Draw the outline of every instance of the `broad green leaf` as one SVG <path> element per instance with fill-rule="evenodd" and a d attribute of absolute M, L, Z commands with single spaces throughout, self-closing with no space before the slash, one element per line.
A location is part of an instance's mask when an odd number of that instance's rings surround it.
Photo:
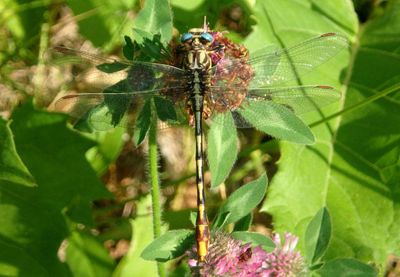
<path fill-rule="evenodd" d="M 112 276 L 114 277 L 147 276 L 157 276 L 157 267 L 155 262 L 151 261 L 147 261 L 140 257 L 141 253 L 149 243 L 153 241 L 153 232 L 148 229 L 152 224 L 152 216 L 148 212 L 151 207 L 151 199 L 150 195 L 138 202 L 137 213 L 139 216 L 132 220 L 131 219 L 132 231 L 132 237 L 128 253 L 124 257 L 118 265 Z"/>
<path fill-rule="evenodd" d="M 68 239 L 68 244 L 66 250 L 66 261 L 70 268 L 74 276 L 85 276 L 89 277 L 102 276 L 107 277 L 111 275 L 114 267 L 114 262 L 105 248 L 102 242 L 92 235 L 86 233 L 75 231 L 70 236 Z"/>
<path fill-rule="evenodd" d="M 224 182 L 232 168 L 236 160 L 238 148 L 237 145 L 237 132 L 231 113 L 220 114 L 213 119 L 213 123 L 208 133 L 208 140 L 207 155 L 212 178 L 211 181 L 211 186 L 215 187 Z"/>
<path fill-rule="evenodd" d="M 18 272 L 15 276 L 22 272 L 32 272 L 32 277 L 37 272 L 45 271 L 47 276 L 68 276 L 69 272 L 65 264 L 60 262 L 57 253 L 63 240 L 68 236 L 69 230 L 65 220 L 65 214 L 69 214 L 70 220 L 86 224 L 92 224 L 90 213 L 90 202 L 95 199 L 109 197 L 109 195 L 86 160 L 85 153 L 94 144 L 67 128 L 65 116 L 35 110 L 32 105 L 28 103 L 14 111 L 11 127 L 17 152 L 21 160 L 35 180 L 37 187 L 28 187 L 24 184 L 0 180 L 0 244 L 5 245 L 11 251 L 0 251 L 1 268 L 17 268 Z M 44 276 L 39 274 L 35 276 Z"/>
<path fill-rule="evenodd" d="M 103 103 L 93 108 L 88 112 L 87 116 L 78 121 L 73 127 L 81 131 L 86 131 L 86 127 L 91 133 L 93 130 L 100 131 L 106 131 L 111 129 L 115 127 L 119 122 L 113 122 L 113 115 L 110 111 L 109 107 Z"/>
<path fill-rule="evenodd" d="M 104 101 L 99 104 L 95 106 L 90 107 L 86 113 L 74 124 L 74 128 L 84 132 L 103 131 L 108 131 L 118 126 L 123 126 L 124 122 L 123 118 L 131 102 L 131 97 L 126 94 L 116 94 L 119 92 L 127 92 L 131 89 L 129 89 L 126 81 L 122 80 L 108 87 L 103 91 L 104 95 Z M 107 95 L 107 93 L 113 93 L 113 95 Z"/>
<path fill-rule="evenodd" d="M 373 277 L 377 276 L 377 271 L 372 267 L 357 260 L 353 259 L 347 259 L 338 259 L 327 262 L 322 268 L 315 272 L 317 274 L 322 277 L 338 277 L 336 276 L 345 277 Z"/>
<path fill-rule="evenodd" d="M 169 4 L 169 1 L 159 0 L 146 0 L 143 8 L 140 12 L 135 19 L 134 24 L 134 34 L 135 40 L 141 42 L 144 38 L 152 39 L 154 34 L 161 34 L 161 42 L 167 43 L 171 40 L 172 36 L 172 11 Z"/>
<path fill-rule="evenodd" d="M 2 276 L 26 276 L 39 277 L 48 275 L 48 272 L 45 267 L 25 250 L 14 244 L 6 242 L 0 241 L 0 272 Z"/>
<path fill-rule="evenodd" d="M 114 128 L 107 132 L 97 132 L 90 135 L 97 143 L 97 145 L 89 150 L 86 154 L 86 158 L 90 163 L 99 176 L 103 174 L 108 168 L 111 163 L 115 161 L 120 153 L 125 142 L 123 138 L 123 135 L 125 132 L 124 128 Z"/>
<path fill-rule="evenodd" d="M 173 210 L 164 210 L 163 213 L 162 217 L 163 221 L 163 225 L 168 226 L 168 229 L 172 230 L 177 229 L 189 229 L 194 227 L 195 225 L 197 214 L 193 209 L 175 209 Z M 193 218 L 193 223 L 192 220 L 192 216 Z"/>
<path fill-rule="evenodd" d="M 157 238 L 153 241 L 145 248 L 141 254 L 141 257 L 146 260 L 155 260 L 160 262 L 164 262 L 175 258 L 183 255 L 186 250 L 193 244 L 194 240 L 194 233 L 190 230 L 181 229 L 169 231 Z"/>
<path fill-rule="evenodd" d="M 328 210 L 324 207 L 317 213 L 308 225 L 305 234 L 305 255 L 309 263 L 309 264 L 313 264 L 321 258 L 325 252 L 328 246 L 331 236 L 331 225 L 330 216 Z"/>
<path fill-rule="evenodd" d="M 233 232 L 231 235 L 236 239 L 248 243 L 248 242 L 252 243 L 252 246 L 260 246 L 267 251 L 271 251 L 275 249 L 276 246 L 274 242 L 268 237 L 259 233 L 243 231 L 236 231 L 238 232 Z"/>
<path fill-rule="evenodd" d="M 0 116 L 0 182 L 8 182 L 28 186 L 35 186 L 35 182 L 33 178 L 26 167 L 21 160 L 16 151 L 12 133 L 9 127 L 9 123 L 5 122 Z"/>
<path fill-rule="evenodd" d="M 245 106 L 244 109 L 240 109 L 239 111 L 242 116 L 257 129 L 279 139 L 283 139 L 289 141 L 302 144 L 314 144 L 314 137 L 309 127 L 305 124 L 287 108 L 269 101 L 254 101 Z"/>
<path fill-rule="evenodd" d="M 121 44 L 123 39 L 123 35 L 127 35 L 131 34 L 132 22 L 129 18 L 128 12 L 132 10 L 137 0 L 119 1 L 97 0 L 86 1 L 72 0 L 66 1 L 76 17 L 79 17 L 78 23 L 79 27 L 79 32 L 93 43 L 96 47 L 111 48 L 117 44 Z"/>
<path fill-rule="evenodd" d="M 400 182 L 399 151 L 400 140 L 399 83 L 400 62 L 398 51 L 398 39 L 400 35 L 400 1 L 396 0 L 389 2 L 385 9 L 367 22 L 361 31 L 357 31 L 356 18 L 342 23 L 341 17 L 356 17 L 348 1 L 340 0 L 337 5 L 338 8 L 333 15 L 324 13 L 331 5 L 325 1 L 319 1 L 317 10 L 314 1 L 264 1 L 259 10 L 271 22 L 264 26 L 263 32 L 278 39 L 286 46 L 307 38 L 312 34 L 339 31 L 348 35 L 354 43 L 352 50 L 351 57 L 344 53 L 319 68 L 316 72 L 302 78 L 303 83 L 318 83 L 334 85 L 343 80 L 342 97 L 336 108 L 332 106 L 330 111 L 322 111 L 325 116 L 341 109 L 350 110 L 314 127 L 313 132 L 317 138 L 317 145 L 310 147 L 298 146 L 282 143 L 282 153 L 278 173 L 273 180 L 264 209 L 272 215 L 278 231 L 291 231 L 302 237 L 306 229 L 306 224 L 321 207 L 325 206 L 329 209 L 332 221 L 332 238 L 324 258 L 327 260 L 339 257 L 353 257 L 366 261 L 374 260 L 378 263 L 384 263 L 388 253 L 400 253 L 400 212 L 398 186 Z M 322 117 L 317 114 L 307 116 L 307 122 L 318 122 Z M 266 38 L 263 33 L 254 31 L 260 41 Z M 282 16 L 281 10 L 289 11 Z M 347 71 L 340 71 L 348 66 Z"/>
<path fill-rule="evenodd" d="M 181 32 L 179 33 L 187 32 L 189 28 L 202 28 L 205 16 L 211 28 L 217 26 L 222 30 L 230 30 L 228 35 L 230 38 L 235 37 L 242 37 L 239 35 L 235 34 L 235 30 L 229 29 L 230 26 L 219 26 L 221 22 L 221 15 L 231 10 L 234 11 L 239 7 L 241 12 L 240 25 L 241 30 L 250 31 L 250 24 L 255 22 L 250 18 L 252 13 L 251 6 L 256 1 L 240 0 L 221 0 L 217 1 L 197 0 L 190 1 L 184 0 L 171 0 L 171 5 L 173 6 L 174 16 L 174 26 Z"/>
<path fill-rule="evenodd" d="M 233 193 L 220 208 L 217 214 L 217 218 L 214 223 L 215 227 L 221 227 L 224 225 L 236 222 L 237 221 L 249 213 L 260 203 L 263 198 L 265 194 L 268 183 L 267 176 L 264 174 L 256 180 L 244 185 Z"/>

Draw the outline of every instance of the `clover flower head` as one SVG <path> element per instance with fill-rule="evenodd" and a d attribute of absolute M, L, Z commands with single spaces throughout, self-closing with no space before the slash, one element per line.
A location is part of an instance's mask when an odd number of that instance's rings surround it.
<path fill-rule="evenodd" d="M 253 247 L 248 243 L 244 243 L 235 239 L 231 235 L 221 232 L 217 232 L 213 234 L 206 258 L 206 261 L 200 265 L 197 264 L 196 256 L 196 248 L 191 249 L 187 254 L 189 257 L 189 265 L 194 276 L 199 276 L 248 277 L 254 277 L 258 276 L 267 277 L 281 277 L 304 276 L 306 272 L 303 259 L 299 252 L 295 250 L 298 241 L 297 237 L 289 233 L 285 234 L 283 245 L 279 235 L 277 234 L 272 237 L 275 244 L 275 249 L 271 252 L 267 252 L 259 246 Z"/>

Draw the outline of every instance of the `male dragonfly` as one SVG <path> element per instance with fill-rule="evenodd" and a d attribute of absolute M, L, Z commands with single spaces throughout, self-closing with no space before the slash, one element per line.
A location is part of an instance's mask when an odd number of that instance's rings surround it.
<path fill-rule="evenodd" d="M 253 127 L 254 117 L 249 119 L 248 112 L 261 115 L 256 120 L 271 122 L 271 118 L 267 119 L 263 118 L 263 106 L 257 104 L 265 101 L 274 103 L 294 113 L 299 114 L 324 106 L 339 99 L 340 92 L 329 86 L 318 85 L 282 87 L 285 82 L 296 79 L 324 63 L 349 45 L 345 36 L 334 33 L 323 34 L 286 49 L 271 50 L 271 48 L 260 49 L 250 56 L 244 47 L 233 43 L 220 32 L 210 31 L 206 25 L 201 28 L 191 29 L 182 35 L 179 44 L 172 49 L 172 58 L 164 63 L 154 63 L 139 61 L 120 61 L 102 58 L 91 54 L 57 46 L 56 51 L 76 57 L 82 62 L 94 64 L 99 71 L 98 77 L 99 81 L 112 78 L 116 83 L 111 86 L 97 85 L 97 92 L 65 95 L 58 99 L 55 104 L 57 110 L 65 112 L 78 119 L 84 118 L 94 130 L 103 130 L 119 124 L 125 112 L 132 107 L 137 110 L 136 125 L 143 124 L 143 114 L 139 111 L 147 109 L 151 106 L 168 112 L 168 116 L 158 114 L 159 119 L 169 122 L 178 121 L 178 115 L 186 112 L 187 123 L 194 127 L 196 144 L 196 167 L 197 201 L 196 239 L 199 265 L 206 260 L 210 236 L 209 225 L 205 208 L 203 168 L 203 157 L 202 124 L 203 120 L 211 120 L 220 114 L 231 116 L 238 127 Z"/>

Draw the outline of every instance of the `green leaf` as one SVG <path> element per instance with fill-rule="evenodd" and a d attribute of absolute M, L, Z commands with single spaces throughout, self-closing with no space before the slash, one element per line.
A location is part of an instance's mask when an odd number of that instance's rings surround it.
<path fill-rule="evenodd" d="M 314 137 L 309 127 L 300 120 L 295 114 L 285 107 L 269 101 L 254 101 L 248 103 L 244 108 L 239 110 L 240 114 L 257 129 L 277 138 L 301 144 L 312 144 L 315 142 Z"/>
<path fill-rule="evenodd" d="M 130 104 L 132 100 L 130 95 L 121 93 L 118 97 L 114 94 L 110 96 L 107 96 L 107 93 L 117 93 L 124 92 L 126 93 L 131 92 L 131 88 L 126 80 L 122 80 L 108 87 L 103 91 L 104 95 L 104 103 L 107 107 L 112 116 L 112 120 L 111 123 L 115 126 L 119 124 L 128 109 Z"/>
<path fill-rule="evenodd" d="M 104 246 L 102 242 L 92 235 L 86 233 L 74 231 L 68 239 L 68 244 L 66 250 L 66 261 L 70 268 L 74 276 L 86 276 L 90 277 L 99 276 L 110 276 L 114 267 L 114 263 Z"/>
<path fill-rule="evenodd" d="M 253 215 L 254 214 L 250 213 L 249 214 L 245 216 L 236 222 L 234 227 L 234 231 L 248 231 L 251 226 L 252 221 L 253 219 Z"/>
<path fill-rule="evenodd" d="M 177 122 L 177 114 L 174 107 L 173 103 L 169 100 L 161 97 L 153 97 L 154 101 L 155 107 L 157 114 L 158 117 L 161 121 L 175 123 Z"/>
<path fill-rule="evenodd" d="M 112 129 L 125 123 L 123 119 L 126 112 L 132 100 L 130 95 L 123 93 L 117 94 L 120 92 L 129 92 L 130 90 L 126 81 L 127 80 L 122 80 L 104 89 L 104 101 L 97 105 L 87 106 L 91 108 L 74 124 L 74 128 L 84 132 L 103 131 L 107 131 Z M 112 95 L 108 95 L 108 93 L 112 93 Z"/>
<path fill-rule="evenodd" d="M 228 212 L 218 213 L 215 219 L 212 224 L 212 228 L 213 230 L 217 229 L 218 230 L 225 226 L 226 224 L 230 224 L 228 223 L 227 223 L 231 215 L 231 213 L 230 211 L 226 211 Z"/>
<path fill-rule="evenodd" d="M 211 27 L 216 26 L 223 30 L 229 29 L 229 26 L 220 26 L 221 15 L 228 11 L 239 10 L 236 8 L 240 8 L 241 15 L 240 20 L 240 30 L 243 32 L 250 32 L 250 24 L 254 22 L 251 17 L 252 10 L 251 9 L 251 5 L 253 5 L 254 1 L 242 0 L 221 0 L 217 1 L 195 0 L 191 1 L 183 0 L 172 0 L 171 3 L 174 13 L 174 27 L 178 29 L 181 33 L 185 32 L 190 28 L 203 28 L 204 16 L 206 15 Z M 242 38 L 242 35 L 237 34 L 234 30 L 230 29 L 228 35 L 230 38 L 235 37 Z"/>
<path fill-rule="evenodd" d="M 28 186 L 36 186 L 35 182 L 29 171 L 23 163 L 18 155 L 17 151 L 16 151 L 12 133 L 9 127 L 9 123 L 7 123 L 0 117 L 0 177 L 0 182 L 11 182 L 17 184 Z"/>
<path fill-rule="evenodd" d="M 79 26 L 79 33 L 88 39 L 97 47 L 101 47 L 110 49 L 117 44 L 121 44 L 122 35 L 131 33 L 132 23 L 129 19 L 128 12 L 131 11 L 136 3 L 136 0 L 122 1 L 94 0 L 89 1 L 69 0 L 67 2 L 69 7 L 73 12 L 75 16 L 79 16 L 79 20 L 77 22 Z"/>
<path fill-rule="evenodd" d="M 152 216 L 148 212 L 151 207 L 151 196 L 149 195 L 145 198 L 141 199 L 137 206 L 137 214 L 140 215 L 133 220 L 131 220 L 132 230 L 132 236 L 129 250 L 118 265 L 113 274 L 113 277 L 150 276 L 157 276 L 157 267 L 155 262 L 143 260 L 140 256 L 141 253 L 145 248 L 153 239 L 153 232 L 149 230 L 149 226 L 152 226 Z"/>
<path fill-rule="evenodd" d="M 232 223 L 237 221 L 248 214 L 260 203 L 263 198 L 265 194 L 268 182 L 267 177 L 264 173 L 263 175 L 256 180 L 244 185 L 233 193 L 220 208 L 218 211 L 216 219 L 213 227 L 221 227 L 224 225 Z"/>
<path fill-rule="evenodd" d="M 116 160 L 121 151 L 124 144 L 123 135 L 125 132 L 125 128 L 114 128 L 107 132 L 97 132 L 90 135 L 97 143 L 97 145 L 86 152 L 86 157 L 95 171 L 96 171 L 99 177 L 108 169 L 110 164 Z"/>
<path fill-rule="evenodd" d="M 68 236 L 69 230 L 65 220 L 65 214 L 69 214 L 70 220 L 86 224 L 92 224 L 90 201 L 110 196 L 98 179 L 85 158 L 85 152 L 93 146 L 92 142 L 82 137 L 66 127 L 66 117 L 59 114 L 53 114 L 36 110 L 28 103 L 16 109 L 12 117 L 11 129 L 14 136 L 15 147 L 27 169 L 33 177 L 37 186 L 29 187 L 24 184 L 0 180 L 0 231 L 1 235 L 0 242 L 1 246 L 8 245 L 0 253 L 1 268 L 18 268 L 18 273 L 25 272 L 32 272 L 26 276 L 68 276 L 68 271 L 64 263 L 60 262 L 57 253 L 63 240 Z M 44 270 L 46 274 L 33 275 Z M 74 210 L 81 213 L 73 213 Z M 2 159 L 1 163 L 7 162 Z"/>
<path fill-rule="evenodd" d="M 142 258 L 146 260 L 155 260 L 160 262 L 164 262 L 175 258 L 183 255 L 186 250 L 192 245 L 194 240 L 194 236 L 193 231 L 181 229 L 177 230 L 170 231 L 157 238 L 144 249 L 141 255 Z"/>
<path fill-rule="evenodd" d="M 139 42 L 142 42 L 144 38 L 152 39 L 154 34 L 161 34 L 161 42 L 167 43 L 171 40 L 172 36 L 172 31 L 173 27 L 172 22 L 172 11 L 169 4 L 169 1 L 157 0 L 146 0 L 143 8 L 140 12 L 136 17 L 134 23 L 134 29 L 133 29 L 135 40 Z"/>
<path fill-rule="evenodd" d="M 10 244 L 6 242 L 0 241 L 0 271 L 3 276 L 33 276 L 33 277 L 37 276 L 39 277 L 48 275 L 48 271 L 43 266 L 43 265 L 32 256 L 24 249 L 22 249 L 18 246 Z"/>
<path fill-rule="evenodd" d="M 224 182 L 232 168 L 237 157 L 238 148 L 237 145 L 237 132 L 231 113 L 226 113 L 220 114 L 213 118 L 213 123 L 208 133 L 208 142 L 207 155 L 212 178 L 211 181 L 211 186 L 215 187 Z"/>
<path fill-rule="evenodd" d="M 145 103 L 142 109 L 139 114 L 136 124 L 133 138 L 136 145 L 138 145 L 142 143 L 145 138 L 148 131 L 150 127 L 151 119 L 151 102 L 149 98 Z"/>
<path fill-rule="evenodd" d="M 353 259 L 347 259 L 338 259 L 327 262 L 323 267 L 316 272 L 319 276 L 324 277 L 335 277 L 339 276 L 344 277 L 373 277 L 377 276 L 377 271 L 372 267 L 357 260 Z"/>
<path fill-rule="evenodd" d="M 134 45 L 131 38 L 128 36 L 124 36 L 125 44 L 123 47 L 123 54 L 125 58 L 129 60 L 133 60 L 134 56 Z"/>
<path fill-rule="evenodd" d="M 145 33 L 143 38 L 139 41 L 134 41 L 129 37 L 125 35 L 125 44 L 123 48 L 124 57 L 130 60 L 149 62 L 158 62 L 167 60 L 171 58 L 168 45 L 164 45 L 161 39 L 161 34 L 149 34 Z M 153 37 L 150 39 L 146 37 Z"/>
<path fill-rule="evenodd" d="M 305 255 L 310 265 L 317 262 L 321 258 L 325 252 L 328 246 L 331 236 L 331 225 L 330 216 L 328 210 L 324 207 L 317 213 L 308 225 L 305 234 Z"/>
<path fill-rule="evenodd" d="M 95 130 L 96 131 L 106 131 L 110 130 L 118 125 L 120 121 L 113 121 L 113 115 L 110 111 L 110 108 L 104 103 L 94 107 L 89 111 L 87 115 L 78 121 L 73 127 L 81 131 L 87 131 L 87 130 L 91 131 Z"/>
<path fill-rule="evenodd" d="M 194 228 L 196 226 L 197 212 L 192 211 L 189 216 L 189 220 L 191 223 Z"/>
<path fill-rule="evenodd" d="M 8 30 L 11 32 L 18 44 L 18 40 L 23 40 L 25 44 L 34 42 L 38 43 L 38 38 L 40 34 L 42 25 L 45 18 L 46 5 L 47 5 L 44 1 L 41 3 L 32 3 L 31 1 L 27 1 L 5 0 L 0 5 L 0 14 L 5 15 L 1 18 L 3 24 L 7 25 Z M 32 40 L 31 42 L 28 40 Z"/>
<path fill-rule="evenodd" d="M 265 250 L 270 252 L 275 249 L 276 246 L 274 242 L 268 237 L 259 233 L 243 231 L 236 231 L 238 232 L 233 232 L 231 235 L 236 239 L 248 243 L 248 242 L 252 243 L 252 246 L 260 246 Z"/>
<path fill-rule="evenodd" d="M 329 260 L 340 257 L 354 257 L 363 261 L 373 261 L 384 264 L 389 253 L 400 253 L 400 212 L 398 186 L 400 182 L 400 139 L 399 86 L 400 59 L 398 59 L 398 39 L 400 35 L 400 0 L 389 1 L 387 6 L 363 25 L 362 30 L 358 32 L 357 19 L 349 1 L 336 1 L 337 8 L 334 14 L 322 13 L 332 5 L 325 1 L 299 2 L 295 1 L 266 1 L 262 3 L 258 11 L 273 24 L 273 30 L 268 26 L 264 26 L 263 32 L 280 39 L 284 45 L 290 45 L 309 37 L 310 33 L 314 34 L 335 31 L 346 33 L 354 43 L 351 53 L 343 53 L 300 80 L 304 83 L 325 83 L 339 86 L 338 81 L 343 80 L 342 98 L 336 107 L 322 111 L 325 116 L 336 112 L 343 108 L 344 112 L 331 119 L 313 127 L 313 131 L 317 139 L 317 144 L 311 147 L 298 146 L 282 143 L 282 153 L 278 173 L 274 176 L 264 208 L 274 219 L 276 231 L 290 231 L 300 236 L 304 235 L 307 223 L 321 207 L 325 206 L 329 209 L 332 221 L 332 237 L 323 259 Z M 319 122 L 321 115 L 313 114 L 307 117 L 307 122 Z M 254 32 L 258 40 L 262 41 L 266 38 L 260 31 Z M 279 15 L 281 10 L 297 12 L 285 13 L 285 19 Z M 343 17 L 353 17 L 342 23 Z M 299 27 L 308 32 L 303 33 L 299 32 Z M 348 71 L 341 71 L 346 66 Z M 314 7 L 318 2 L 318 10 Z"/>

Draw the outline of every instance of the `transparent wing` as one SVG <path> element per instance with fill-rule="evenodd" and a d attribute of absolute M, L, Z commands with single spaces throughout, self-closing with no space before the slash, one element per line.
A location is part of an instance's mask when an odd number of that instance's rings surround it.
<path fill-rule="evenodd" d="M 277 50 L 271 52 L 271 47 L 258 50 L 248 61 L 237 59 L 222 59 L 213 69 L 213 84 L 218 85 L 241 86 L 247 78 L 251 78 L 250 84 L 246 84 L 250 88 L 256 88 L 270 86 L 275 86 L 298 78 L 309 72 L 327 61 L 336 55 L 342 50 L 348 47 L 348 41 L 344 36 L 334 33 L 327 33 L 308 40 L 289 48 Z M 228 75 L 233 81 L 226 81 Z M 230 72 L 237 72 L 234 74 L 227 74 Z"/>
<path fill-rule="evenodd" d="M 246 96 L 246 101 L 264 101 L 269 100 L 284 106 L 290 109 L 296 114 L 301 114 L 320 109 L 323 107 L 339 100 L 341 96 L 341 92 L 332 87 L 320 85 L 315 86 L 311 85 L 312 86 L 301 86 L 281 88 L 267 88 L 251 89 Z"/>
<path fill-rule="evenodd" d="M 50 64 L 55 65 L 71 64 L 82 67 L 86 66 L 90 66 L 91 70 L 85 74 L 80 73 L 76 77 L 74 74 L 73 78 L 79 78 L 88 83 L 89 88 L 85 88 L 86 92 L 92 88 L 94 92 L 108 88 L 110 84 L 114 84 L 124 80 L 126 80 L 129 91 L 136 91 L 153 90 L 165 88 L 182 88 L 185 84 L 187 76 L 183 70 L 176 67 L 165 64 L 152 63 L 136 61 L 123 61 L 106 58 L 86 52 L 63 47 L 56 47 L 49 50 L 47 54 Z M 116 89 L 114 92 L 118 92 Z"/>
<path fill-rule="evenodd" d="M 239 109 L 244 109 L 253 102 L 264 101 L 271 101 L 291 111 L 296 114 L 301 114 L 316 110 L 317 110 L 338 100 L 341 96 L 341 92 L 330 86 L 313 85 L 309 86 L 303 86 L 272 88 L 262 88 L 246 90 L 237 90 L 235 95 L 240 95 L 232 106 L 232 102 L 228 102 L 227 99 L 232 99 L 232 92 L 225 92 L 219 87 L 213 87 L 211 91 L 213 96 L 209 100 L 210 109 L 221 112 L 232 112 L 237 127 L 242 128 L 247 128 L 252 127 L 238 112 Z M 260 120 L 262 120 L 262 115 L 265 111 L 260 111 Z"/>
<path fill-rule="evenodd" d="M 176 90 L 174 96 L 170 93 L 167 95 L 161 94 L 159 90 L 152 91 L 147 91 L 124 93 L 87 93 L 71 94 L 60 97 L 56 100 L 52 109 L 54 111 L 65 113 L 71 116 L 74 120 L 73 124 L 80 126 L 84 125 L 84 129 L 91 131 L 104 131 L 116 127 L 135 128 L 141 125 L 150 123 L 151 103 L 155 104 L 158 117 L 162 121 L 166 123 L 162 126 L 181 124 L 187 119 L 184 115 L 185 100 L 182 96 L 182 91 Z"/>

